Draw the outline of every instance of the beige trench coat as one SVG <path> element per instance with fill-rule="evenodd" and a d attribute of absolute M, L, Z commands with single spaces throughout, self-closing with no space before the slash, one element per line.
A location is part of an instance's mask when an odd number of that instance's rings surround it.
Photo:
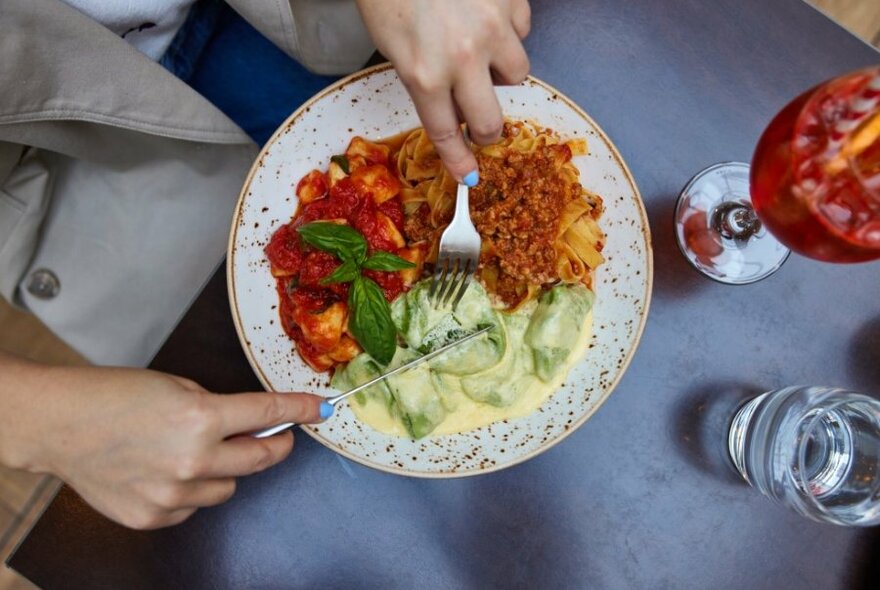
<path fill-rule="evenodd" d="M 95 363 L 138 366 L 147 364 L 223 258 L 234 204 L 258 148 L 241 129 L 192 89 L 105 28 L 57 0 L 1 0 L 0 5 L 0 296 L 34 313 L 57 334 Z M 366 62 L 373 49 L 352 0 L 227 0 L 238 12 L 283 50 L 317 73 L 338 74 L 355 70 Z M 50 275 L 58 279 L 57 295 L 39 299 L 27 287 Z"/>

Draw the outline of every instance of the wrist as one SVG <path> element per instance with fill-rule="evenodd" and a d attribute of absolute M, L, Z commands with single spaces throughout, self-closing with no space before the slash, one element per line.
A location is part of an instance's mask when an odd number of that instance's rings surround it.
<path fill-rule="evenodd" d="M 44 413 L 41 408 L 50 407 L 53 403 L 50 398 L 54 395 L 48 384 L 52 379 L 53 368 L 16 358 L 0 353 L 0 373 L 4 377 L 0 381 L 0 463 L 9 467 L 34 472 L 51 472 L 46 443 L 47 426 L 43 419 Z"/>

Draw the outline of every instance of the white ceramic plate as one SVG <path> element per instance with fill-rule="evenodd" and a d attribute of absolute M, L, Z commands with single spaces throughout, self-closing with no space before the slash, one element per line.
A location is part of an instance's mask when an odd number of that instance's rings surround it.
<path fill-rule="evenodd" d="M 359 422 L 345 404 L 339 406 L 334 417 L 321 425 L 303 429 L 326 446 L 359 463 L 395 473 L 426 477 L 454 477 L 487 473 L 521 462 L 551 447 L 584 423 L 608 397 L 630 362 L 646 322 L 652 283 L 652 257 L 647 217 L 632 176 L 610 140 L 587 114 L 556 90 L 532 77 L 519 86 L 498 88 L 499 99 L 506 117 L 531 120 L 557 131 L 565 138 L 586 137 L 591 153 L 574 159 L 581 172 L 581 184 L 603 196 L 607 208 L 600 222 L 607 235 L 606 262 L 596 273 L 593 342 L 584 360 L 571 371 L 563 386 L 532 415 L 483 427 L 471 432 L 416 441 L 384 435 Z M 257 158 L 244 185 L 233 220 L 228 249 L 227 271 L 231 309 L 241 343 L 254 371 L 268 391 L 308 391 L 330 396 L 329 375 L 315 373 L 299 358 L 280 324 L 276 291 L 263 250 L 273 231 L 290 219 L 296 208 L 295 185 L 312 168 L 326 169 L 331 155 L 343 152 L 354 134 L 377 140 L 420 126 L 415 110 L 395 72 L 386 64 L 357 73 L 336 83 L 309 100 L 278 129 Z"/>

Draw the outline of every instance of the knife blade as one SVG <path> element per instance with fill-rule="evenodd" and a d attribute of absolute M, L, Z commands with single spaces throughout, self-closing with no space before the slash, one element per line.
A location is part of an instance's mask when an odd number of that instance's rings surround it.
<path fill-rule="evenodd" d="M 389 377 L 413 368 L 457 346 L 473 339 L 490 330 L 494 326 L 487 326 L 462 338 L 449 343 L 426 354 L 410 361 L 398 367 L 341 394 L 326 398 L 326 402 L 334 406 L 339 402 Z M 293 427 L 296 423 L 284 423 L 250 434 L 256 438 L 263 438 L 271 436 Z"/>

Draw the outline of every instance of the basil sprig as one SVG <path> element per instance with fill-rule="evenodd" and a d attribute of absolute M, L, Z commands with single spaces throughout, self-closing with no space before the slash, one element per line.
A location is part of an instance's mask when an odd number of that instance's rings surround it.
<path fill-rule="evenodd" d="M 323 285 L 334 283 L 341 283 L 354 281 L 360 274 L 360 270 L 354 260 L 346 260 L 329 275 L 319 282 Z"/>
<path fill-rule="evenodd" d="M 384 251 L 376 251 L 365 260 L 362 264 L 362 268 L 371 270 L 390 271 L 402 270 L 414 267 L 414 264 L 397 256 Z"/>
<path fill-rule="evenodd" d="M 392 359 L 396 348 L 397 331 L 391 318 L 390 308 L 382 289 L 375 281 L 361 274 L 364 269 L 383 271 L 392 271 L 413 268 L 414 264 L 388 252 L 376 251 L 367 257 L 368 245 L 366 239 L 356 230 L 346 225 L 327 222 L 314 222 L 300 226 L 297 230 L 302 240 L 311 246 L 335 256 L 342 264 L 320 282 L 324 284 L 352 282 L 348 301 L 350 317 L 349 327 L 356 340 L 371 357 L 382 365 L 388 365 Z"/>
<path fill-rule="evenodd" d="M 315 248 L 334 255 L 342 262 L 353 260 L 359 265 L 366 259 L 367 249 L 367 243 L 364 237 L 356 230 L 347 225 L 328 222 L 314 222 L 300 226 L 297 230 L 302 240 Z"/>
<path fill-rule="evenodd" d="M 383 365 L 388 365 L 392 360 L 396 347 L 397 332 L 391 317 L 389 305 L 380 286 L 368 277 L 358 276 L 354 280 L 349 291 L 349 307 L 352 312 L 349 327 L 354 337 L 377 362 Z"/>

